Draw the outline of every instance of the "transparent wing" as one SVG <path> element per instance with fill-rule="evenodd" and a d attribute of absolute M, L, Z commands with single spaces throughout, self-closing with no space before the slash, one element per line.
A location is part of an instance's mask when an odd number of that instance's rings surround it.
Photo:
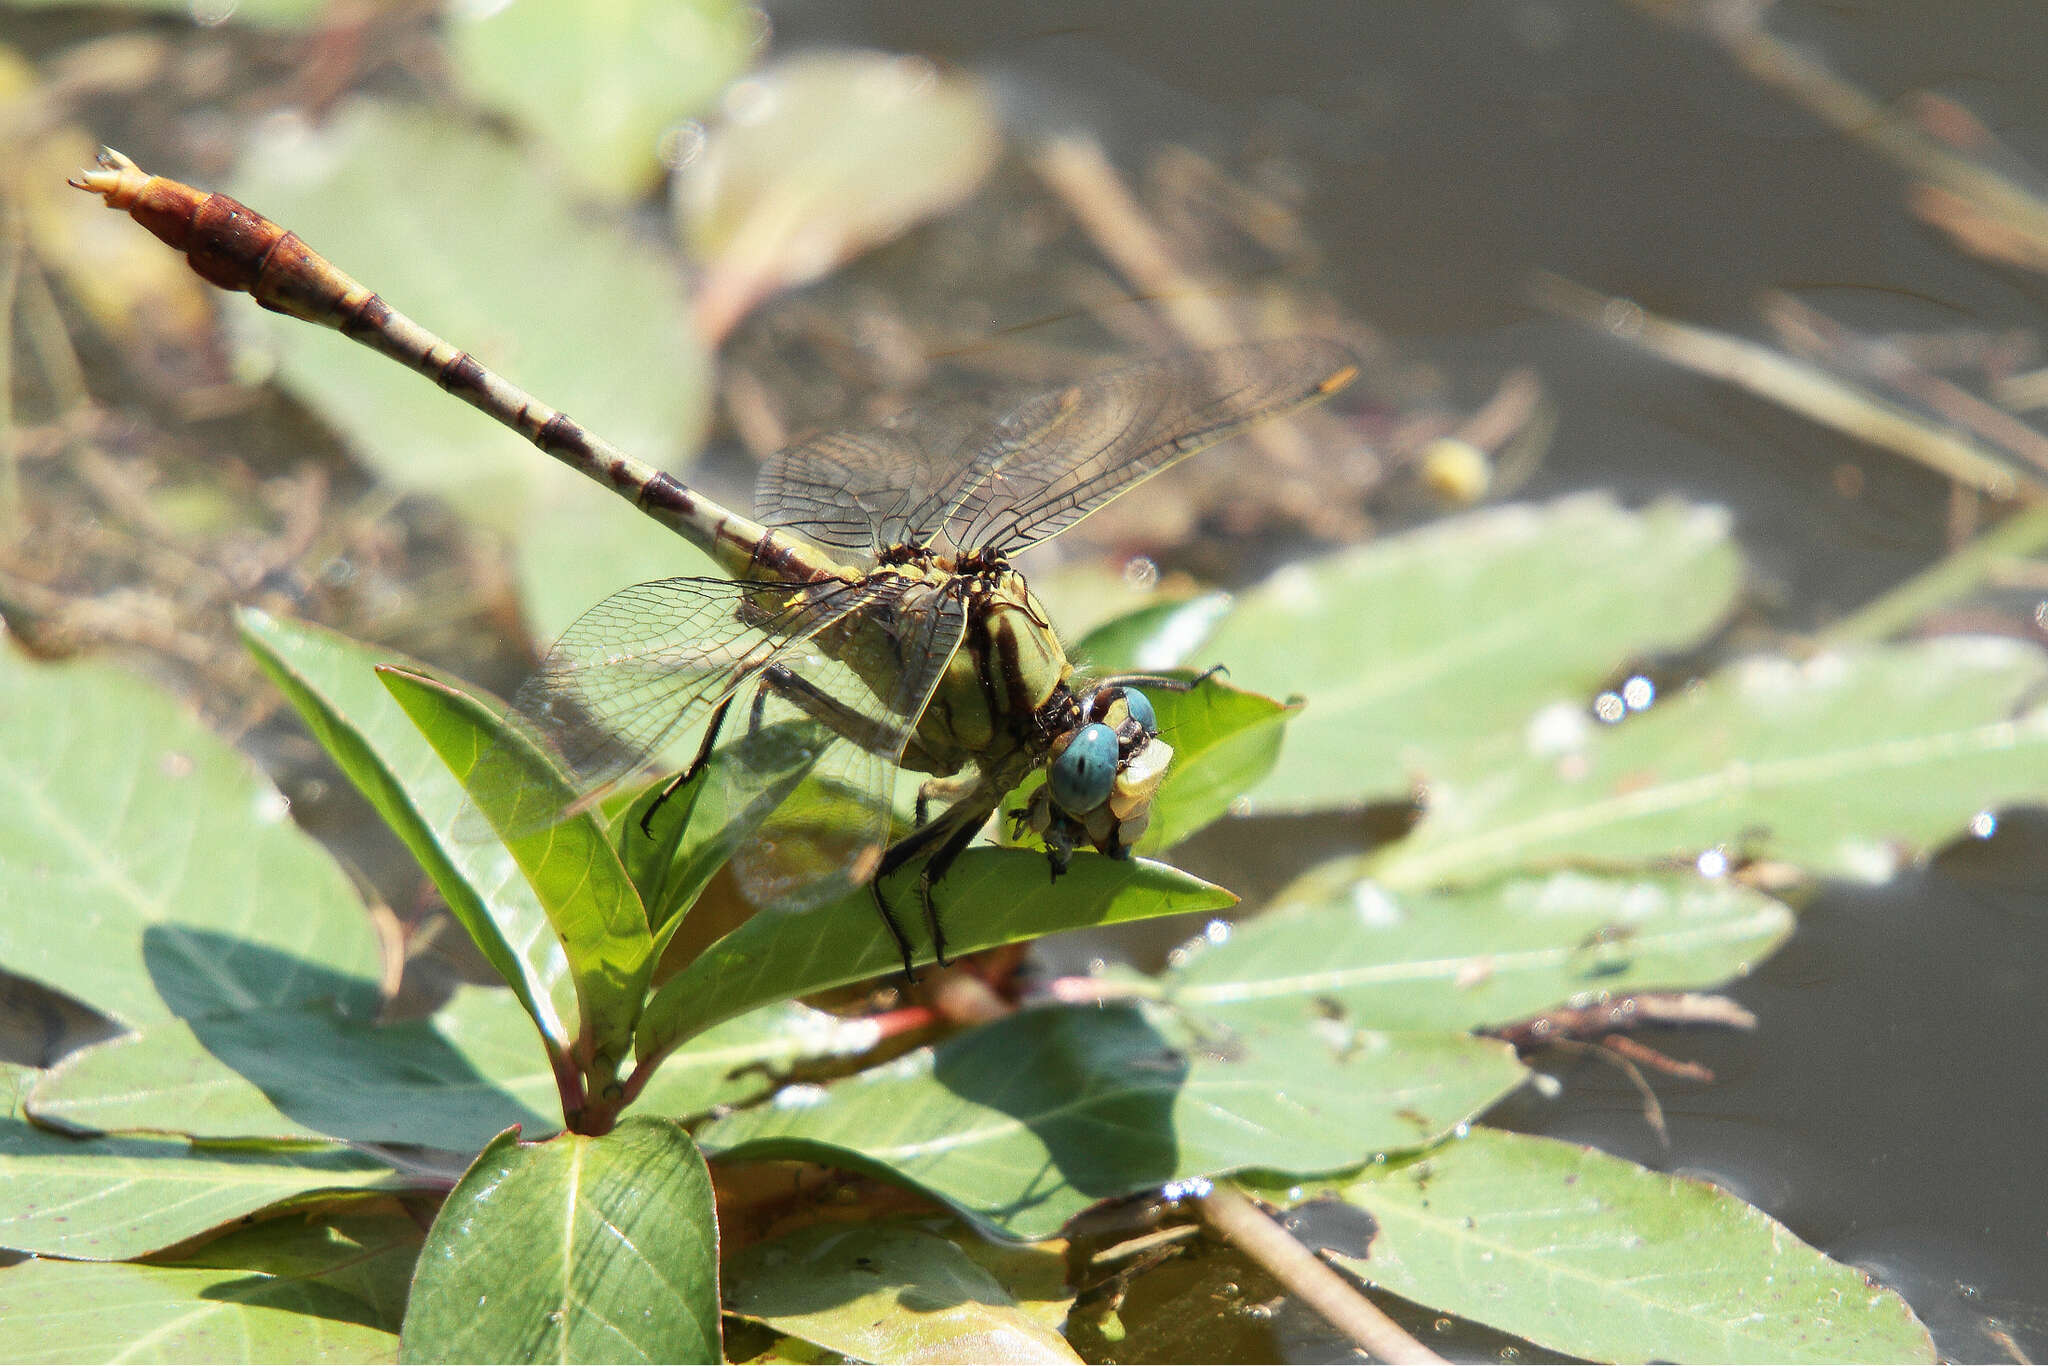
<path fill-rule="evenodd" d="M 991 547 L 1009 554 L 1050 538 L 1141 481 L 1247 428 L 1325 397 L 1354 378 L 1358 364 L 1347 348 L 1331 340 L 1303 338 L 1176 355 L 1105 373 L 1028 401 L 1007 420 L 1017 431 L 1035 433 L 1029 444 L 992 452 L 962 481 L 946 524 L 950 538 L 963 547 Z"/>
<path fill-rule="evenodd" d="M 1017 397 L 992 395 L 914 407 L 872 428 L 830 431 L 773 454 L 763 465 L 756 487 L 755 514 L 765 525 L 791 528 L 824 545 L 872 554 L 892 545 L 921 539 L 940 524 L 964 468 Z"/>
<path fill-rule="evenodd" d="M 777 454 L 763 469 L 756 504 L 761 518 L 842 548 L 872 550 L 905 541 L 928 545 L 941 535 L 956 548 L 1016 551 L 1053 536 L 1141 480 L 1246 428 L 1329 395 L 1355 375 L 1357 362 L 1346 347 L 1326 339 L 1300 338 L 1176 355 L 1113 370 L 1056 390 L 909 410 L 876 429 L 830 433 Z"/>
<path fill-rule="evenodd" d="M 754 676 L 746 726 L 734 744 L 745 748 L 764 733 L 810 734 L 825 742 L 807 778 L 781 801 L 731 861 L 740 886 L 755 904 L 789 910 L 823 903 L 869 881 L 894 834 L 895 775 L 906 744 L 961 643 L 967 620 L 958 594 L 916 583 L 887 602 L 820 633 Z M 724 771 L 744 775 L 736 765 Z"/>
<path fill-rule="evenodd" d="M 855 584 L 833 581 L 818 584 L 746 583 L 710 578 L 678 578 L 635 585 L 603 600 L 572 624 L 515 695 L 510 720 L 554 759 L 586 804 L 663 752 L 664 746 L 705 722 L 713 708 L 739 690 L 748 678 L 785 656 L 800 652 L 810 638 L 861 611 L 884 605 L 899 588 L 888 578 Z M 531 828 L 543 828 L 565 813 L 537 812 Z"/>

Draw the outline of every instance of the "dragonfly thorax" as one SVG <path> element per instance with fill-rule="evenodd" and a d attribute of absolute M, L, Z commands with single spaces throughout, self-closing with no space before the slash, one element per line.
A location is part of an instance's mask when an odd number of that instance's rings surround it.
<path fill-rule="evenodd" d="M 928 550 L 887 554 L 875 574 L 896 574 L 916 581 L 902 596 L 896 629 L 900 638 L 915 639 L 918 614 L 957 609 L 966 617 L 959 648 L 946 665 L 902 760 L 906 767 L 947 776 L 972 763 L 992 779 L 1014 782 L 1043 760 L 1051 741 L 1075 724 L 1081 708 L 1067 684 L 1073 669 L 1045 610 L 1019 572 L 995 555 L 948 557 Z"/>

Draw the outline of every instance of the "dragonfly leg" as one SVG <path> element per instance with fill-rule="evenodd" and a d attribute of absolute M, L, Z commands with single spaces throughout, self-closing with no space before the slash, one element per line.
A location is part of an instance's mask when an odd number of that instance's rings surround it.
<path fill-rule="evenodd" d="M 954 802 L 967 795 L 979 779 L 978 775 L 962 774 L 951 778 L 937 777 L 921 783 L 917 791 L 915 802 L 915 827 L 921 828 L 929 824 L 929 812 L 932 801 Z"/>
<path fill-rule="evenodd" d="M 935 886 L 945 875 L 954 861 L 971 843 L 980 830 L 982 820 L 963 820 L 960 827 L 926 863 L 920 873 L 919 882 L 920 900 L 933 945 L 936 960 L 941 967 L 948 964 L 943 927 L 934 893 Z"/>
<path fill-rule="evenodd" d="M 653 819 L 663 805 L 678 791 L 697 776 L 708 762 L 731 704 L 732 698 L 728 697 L 716 706 L 709 719 L 704 737 L 695 756 L 687 767 L 671 777 L 640 819 L 639 825 L 644 835 L 653 838 L 651 826 Z"/>
<path fill-rule="evenodd" d="M 785 666 L 771 665 L 761 671 L 761 688 L 756 694 L 752 725 L 758 730 L 767 692 L 772 690 L 810 717 L 871 753 L 880 753 L 892 737 L 886 727 L 863 715 Z"/>
<path fill-rule="evenodd" d="M 883 855 L 873 882 L 877 905 L 904 954 L 907 974 L 909 970 L 909 951 L 896 919 L 884 900 L 881 885 L 883 880 L 915 859 L 930 854 L 918 878 L 919 895 L 938 965 L 948 965 L 943 929 L 932 890 L 958 856 L 980 832 L 993 805 L 970 798 L 958 801 L 930 824 L 923 825 L 891 846 Z"/>
<path fill-rule="evenodd" d="M 913 963 L 913 953 L 912 946 L 888 904 L 882 888 L 882 877 L 878 874 L 869 884 L 876 908 L 899 951 L 905 977 L 909 983 L 915 984 L 918 980 Z"/>

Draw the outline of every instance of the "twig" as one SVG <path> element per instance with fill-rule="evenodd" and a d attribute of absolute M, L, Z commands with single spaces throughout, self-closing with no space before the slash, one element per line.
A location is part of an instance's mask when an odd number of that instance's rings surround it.
<path fill-rule="evenodd" d="M 1745 339 L 1659 318 L 1629 300 L 1605 296 L 1553 275 L 1541 274 L 1532 282 L 1532 295 L 1539 306 L 1599 328 L 1699 374 L 1731 383 L 1855 438 L 1914 459 L 1959 483 L 2000 500 L 2011 500 L 2023 489 L 2037 497 L 2048 491 L 2047 485 L 1963 436 L 1932 426 L 1906 411 L 1847 385 L 1809 364 Z"/>
<path fill-rule="evenodd" d="M 1909 629 L 1937 608 L 1961 598 L 1997 576 L 2005 565 L 2025 559 L 2048 546 L 2048 507 L 2036 506 L 2021 510 L 1990 531 L 1945 557 L 1940 562 L 1841 620 L 1820 635 L 1824 643 L 1836 645 L 1880 641 Z"/>
<path fill-rule="evenodd" d="M 1445 1360 L 1412 1336 L 1249 1199 L 1230 1187 L 1218 1185 L 1193 1202 L 1207 1227 L 1252 1260 L 1358 1346 L 1381 1361 L 1391 1363 L 1441 1363 Z"/>
<path fill-rule="evenodd" d="M 1671 1147 L 1667 1124 L 1661 1103 L 1639 1066 L 1613 1046 L 1611 1041 L 1596 1044 L 1561 1038 L 1551 1042 L 1549 1046 L 1572 1056 L 1591 1056 L 1616 1068 L 1637 1092 L 1641 1101 L 1644 1120 L 1655 1136 L 1661 1149 L 1668 1154 Z"/>
<path fill-rule="evenodd" d="M 1895 389 L 1922 404 L 1942 418 L 2048 472 L 2048 437 L 2011 413 L 1920 367 L 1895 345 L 1855 335 L 1840 324 L 1784 293 L 1767 294 L 1762 305 L 1766 319 L 1810 338 L 1828 360 Z"/>

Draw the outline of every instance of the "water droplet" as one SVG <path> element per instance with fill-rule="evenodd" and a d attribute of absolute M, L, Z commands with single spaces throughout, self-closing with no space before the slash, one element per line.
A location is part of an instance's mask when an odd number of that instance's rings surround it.
<path fill-rule="evenodd" d="M 1696 869 L 1700 876 L 1710 879 L 1718 879 L 1726 876 L 1730 866 L 1729 859 L 1725 850 L 1719 846 L 1701 852 L 1696 861 Z"/>
<path fill-rule="evenodd" d="M 754 6 L 744 11 L 743 17 L 748 29 L 748 40 L 751 50 L 758 54 L 766 50 L 772 40 L 774 29 L 772 17 L 762 7 Z"/>
<path fill-rule="evenodd" d="M 1126 586 L 1139 591 L 1148 591 L 1155 587 L 1159 578 L 1159 569 L 1155 561 L 1146 556 L 1140 555 L 1128 559 L 1123 566 L 1122 576 Z"/>
<path fill-rule="evenodd" d="M 772 82 L 760 77 L 744 77 L 729 86 L 722 100 L 722 108 L 726 118 L 736 125 L 758 124 L 772 115 L 779 104 L 780 92 Z"/>
<path fill-rule="evenodd" d="M 1980 811 L 1970 819 L 1968 828 L 1971 835 L 1979 839 L 1989 839 L 1996 831 L 1998 822 L 1995 814 L 1989 811 Z"/>
<path fill-rule="evenodd" d="M 1560 703 L 1545 707 L 1532 716 L 1525 731 L 1525 744 L 1533 755 L 1544 757 L 1563 755 L 1583 748 L 1591 732 L 1582 709 L 1568 703 Z"/>
<path fill-rule="evenodd" d="M 1221 945 L 1227 942 L 1231 936 L 1233 927 L 1230 922 L 1214 918 L 1205 926 L 1203 937 L 1211 945 Z"/>
<path fill-rule="evenodd" d="M 1655 685 L 1649 678 L 1637 674 L 1626 681 L 1620 691 L 1622 699 L 1630 711 L 1642 711 L 1651 706 L 1655 699 Z"/>
<path fill-rule="evenodd" d="M 1626 716 L 1628 709 L 1627 704 L 1621 695 L 1612 691 L 1605 691 L 1597 696 L 1591 707 L 1596 718 L 1606 724 L 1615 724 Z"/>
<path fill-rule="evenodd" d="M 686 120 L 670 127 L 662 133 L 657 144 L 657 155 L 662 164 L 672 171 L 691 164 L 703 153 L 707 139 L 706 131 L 701 124 L 693 120 Z"/>
<path fill-rule="evenodd" d="M 216 27 L 225 23 L 232 17 L 239 6 L 239 0 L 192 0 L 187 9 L 193 22 L 203 27 Z"/>
<path fill-rule="evenodd" d="M 776 1109 L 814 1109 L 826 1103 L 830 1097 L 825 1087 L 813 1084 L 800 1083 L 786 1086 L 776 1093 L 771 1103 Z"/>
<path fill-rule="evenodd" d="M 1624 338 L 1632 337 L 1642 332 L 1646 323 L 1646 315 L 1643 309 L 1633 301 L 1624 299 L 1612 299 L 1602 309 L 1601 323 L 1613 335 Z"/>
<path fill-rule="evenodd" d="M 1451 1137 L 1458 1139 L 1466 1139 L 1470 1133 L 1470 1122 L 1459 1122 L 1451 1132 Z"/>
<path fill-rule="evenodd" d="M 1441 1334 L 1449 1333 L 1454 1328 L 1454 1321 L 1447 1317 L 1439 1317 L 1432 1321 L 1432 1331 Z"/>

